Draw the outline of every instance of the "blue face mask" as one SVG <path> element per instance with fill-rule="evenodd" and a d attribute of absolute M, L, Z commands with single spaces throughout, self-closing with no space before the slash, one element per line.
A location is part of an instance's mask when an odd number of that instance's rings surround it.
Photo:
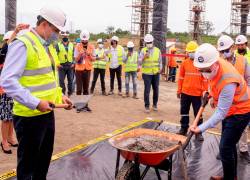
<path fill-rule="evenodd" d="M 188 54 L 189 58 L 193 60 L 194 58 L 194 53 L 190 53 Z"/>
<path fill-rule="evenodd" d="M 58 40 L 58 33 L 52 32 L 52 33 L 48 39 L 46 40 L 47 44 L 49 44 L 53 43 L 53 42 Z"/>
<path fill-rule="evenodd" d="M 225 59 L 226 57 L 226 59 L 231 57 L 232 56 L 232 52 L 228 51 L 230 52 L 224 52 L 223 55 Z"/>

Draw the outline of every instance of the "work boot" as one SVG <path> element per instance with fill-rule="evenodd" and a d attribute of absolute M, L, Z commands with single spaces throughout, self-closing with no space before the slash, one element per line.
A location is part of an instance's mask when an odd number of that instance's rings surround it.
<path fill-rule="evenodd" d="M 120 90 L 118 93 L 119 96 L 122 96 L 122 92 Z"/>
<path fill-rule="evenodd" d="M 127 91 L 126 94 L 123 95 L 124 99 L 125 98 L 129 97 L 129 93 Z"/>
<path fill-rule="evenodd" d="M 187 135 L 187 128 L 185 128 L 181 127 L 181 128 L 177 134 L 185 136 Z"/>
<path fill-rule="evenodd" d="M 149 107 L 145 107 L 145 113 L 150 113 L 150 111 Z"/>
<path fill-rule="evenodd" d="M 105 96 L 109 95 L 104 91 L 102 91 L 102 95 Z"/>
<path fill-rule="evenodd" d="M 153 107 L 153 111 L 158 111 L 158 109 L 156 105 L 153 105 L 152 109 Z"/>
<path fill-rule="evenodd" d="M 134 93 L 133 96 L 134 99 L 139 99 L 139 96 L 138 98 L 137 93 Z"/>
<path fill-rule="evenodd" d="M 93 94 L 94 92 L 95 91 L 91 89 L 90 92 L 90 94 Z"/>
<path fill-rule="evenodd" d="M 240 158 L 244 159 L 247 163 L 250 163 L 250 157 L 248 151 L 244 151 L 246 152 L 240 152 L 239 156 L 240 154 Z"/>
<path fill-rule="evenodd" d="M 199 141 L 204 141 L 204 139 L 202 135 L 202 133 L 197 134 L 195 135 L 195 139 Z"/>
<path fill-rule="evenodd" d="M 109 95 L 113 95 L 114 93 L 111 89 L 108 94 Z"/>

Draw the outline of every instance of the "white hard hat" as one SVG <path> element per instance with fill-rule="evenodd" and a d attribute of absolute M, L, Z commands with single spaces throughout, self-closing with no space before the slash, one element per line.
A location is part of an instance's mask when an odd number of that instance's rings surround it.
<path fill-rule="evenodd" d="M 133 48 L 134 47 L 134 43 L 131 41 L 130 40 L 127 44 L 128 49 L 129 48 Z"/>
<path fill-rule="evenodd" d="M 11 36 L 14 32 L 15 31 L 9 31 L 5 33 L 3 37 L 3 40 L 9 40 Z"/>
<path fill-rule="evenodd" d="M 217 47 L 218 51 L 220 51 L 225 50 L 230 48 L 234 43 L 233 39 L 229 36 L 225 35 L 223 35 L 218 39 L 217 43 Z"/>
<path fill-rule="evenodd" d="M 101 38 L 97 40 L 97 43 L 103 43 L 103 40 Z"/>
<path fill-rule="evenodd" d="M 146 34 L 144 38 L 144 40 L 146 43 L 149 42 L 153 42 L 154 38 L 151 34 Z"/>
<path fill-rule="evenodd" d="M 244 44 L 248 42 L 246 41 L 248 41 L 246 36 L 242 35 L 239 35 L 236 37 L 235 44 Z"/>
<path fill-rule="evenodd" d="M 80 35 L 80 39 L 84 41 L 88 41 L 90 37 L 90 35 L 88 31 L 87 30 L 83 30 Z"/>
<path fill-rule="evenodd" d="M 213 64 L 218 61 L 219 55 L 219 53 L 214 46 L 208 43 L 203 43 L 205 44 L 200 45 L 197 49 L 195 53 L 194 64 L 195 67 L 200 68 L 205 68 L 209 67 Z"/>
<path fill-rule="evenodd" d="M 57 28 L 61 31 L 63 31 L 63 27 L 65 26 L 66 22 L 66 17 L 65 13 L 58 8 L 49 6 L 45 6 L 40 10 L 40 14 L 38 14 L 42 17 Z"/>
<path fill-rule="evenodd" d="M 114 36 L 110 39 L 118 42 L 119 40 L 120 39 L 116 36 Z"/>

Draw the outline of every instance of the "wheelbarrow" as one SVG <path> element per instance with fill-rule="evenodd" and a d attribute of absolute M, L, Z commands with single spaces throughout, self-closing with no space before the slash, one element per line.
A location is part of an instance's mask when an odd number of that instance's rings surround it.
<path fill-rule="evenodd" d="M 189 132 L 188 137 L 184 136 L 173 133 L 163 131 L 155 130 L 161 123 L 153 129 L 146 129 L 140 128 L 131 130 L 110 138 L 109 141 L 110 144 L 117 149 L 117 157 L 115 174 L 116 180 L 139 180 L 144 178 L 150 167 L 153 167 L 159 180 L 162 179 L 160 175 L 159 170 L 160 169 L 168 171 L 168 180 L 172 180 L 172 155 L 177 151 L 181 149 L 184 151 L 190 141 L 193 134 L 192 132 Z M 134 150 L 129 150 L 128 148 L 120 146 L 119 144 L 124 141 L 130 138 L 137 138 L 145 135 L 150 136 L 167 139 L 168 141 L 176 143 L 159 151 L 147 152 L 140 151 Z M 209 94 L 206 92 L 202 100 L 202 104 L 198 113 L 193 123 L 194 126 L 196 126 L 204 109 L 208 102 L 209 98 Z M 120 154 L 125 160 L 123 167 L 119 171 Z M 142 174 L 140 174 L 140 170 L 139 168 L 140 164 L 146 165 L 146 167 Z"/>

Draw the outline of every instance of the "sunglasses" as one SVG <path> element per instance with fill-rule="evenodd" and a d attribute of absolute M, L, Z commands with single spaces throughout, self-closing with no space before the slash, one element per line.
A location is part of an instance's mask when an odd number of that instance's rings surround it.
<path fill-rule="evenodd" d="M 152 44 L 152 42 L 146 42 L 146 44 Z"/>
<path fill-rule="evenodd" d="M 220 51 L 220 53 L 226 53 L 230 52 L 230 48 L 225 50 Z"/>

